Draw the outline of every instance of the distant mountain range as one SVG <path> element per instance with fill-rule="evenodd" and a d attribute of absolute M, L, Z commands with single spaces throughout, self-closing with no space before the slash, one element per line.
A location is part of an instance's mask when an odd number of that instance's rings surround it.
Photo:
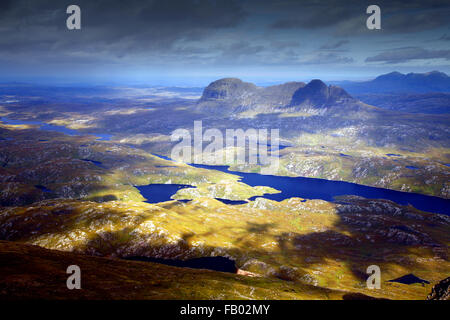
<path fill-rule="evenodd" d="M 379 76 L 373 80 L 362 82 L 357 82 L 345 81 L 336 83 L 353 95 L 361 94 L 388 93 L 419 93 L 442 92 L 450 92 L 450 77 L 443 72 L 433 71 L 426 73 L 412 73 L 404 74 L 397 72 L 393 72 Z"/>
<path fill-rule="evenodd" d="M 197 104 L 197 109 L 202 112 L 208 112 L 214 114 L 234 114 L 251 111 L 259 113 L 276 112 L 293 112 L 304 111 L 315 114 L 329 111 L 339 112 L 343 109 L 349 110 L 353 107 L 360 109 L 366 104 L 386 109 L 412 113 L 446 114 L 450 112 L 450 77 L 444 73 L 436 71 L 425 73 L 416 73 L 402 74 L 398 72 L 394 72 L 382 75 L 370 81 L 360 82 L 343 81 L 328 85 L 317 79 L 313 80 L 308 83 L 300 82 L 292 82 L 266 87 L 262 87 L 234 78 L 226 78 L 215 81 L 207 86 Z"/>
<path fill-rule="evenodd" d="M 425 73 L 413 73 L 403 74 L 398 72 L 394 72 L 382 75 L 370 81 L 360 82 L 355 82 L 345 81 L 336 83 L 346 90 L 356 98 L 368 104 L 387 109 L 413 113 L 444 114 L 450 113 L 450 78 L 447 74 L 436 71 Z"/>

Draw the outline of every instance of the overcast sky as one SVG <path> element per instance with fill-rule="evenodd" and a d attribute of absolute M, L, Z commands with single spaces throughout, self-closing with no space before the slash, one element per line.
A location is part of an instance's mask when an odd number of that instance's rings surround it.
<path fill-rule="evenodd" d="M 259 0 L 99 0 L 0 0 L 0 81 L 36 81 L 138 83 L 172 85 L 207 85 L 209 81 L 224 77 L 236 77 L 262 84 L 317 78 L 326 80 L 365 79 L 396 70 L 402 72 L 423 72 L 437 70 L 450 73 L 450 0 L 371 1 Z M 381 7 L 382 30 L 367 30 L 366 25 L 366 7 L 374 3 Z M 75 3 L 81 7 L 81 30 L 68 30 L 66 26 L 66 7 Z"/>

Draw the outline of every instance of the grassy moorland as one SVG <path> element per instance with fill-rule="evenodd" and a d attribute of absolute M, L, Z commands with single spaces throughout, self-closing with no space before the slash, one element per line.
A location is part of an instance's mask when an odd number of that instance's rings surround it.
<path fill-rule="evenodd" d="M 192 129 L 193 121 L 203 117 L 205 127 L 232 128 L 280 127 L 283 144 L 288 146 L 280 151 L 279 175 L 314 177 L 352 182 L 449 198 L 448 174 L 450 161 L 447 131 L 448 118 L 420 115 L 394 114 L 371 107 L 359 106 L 350 114 L 336 112 L 327 117 L 304 110 L 296 110 L 286 114 L 250 111 L 237 117 L 202 115 L 193 109 L 193 103 L 179 100 L 159 105 L 142 100 L 108 101 L 93 106 L 58 103 L 41 105 L 26 101 L 1 107 L 0 115 L 67 126 L 83 134 L 72 136 L 40 130 L 37 125 L 0 125 L 0 239 L 14 242 L 0 242 L 0 257 L 14 263 L 1 266 L 2 274 L 14 275 L 3 279 L 1 297 L 55 297 L 52 292 L 64 294 L 65 264 L 74 260 L 80 263 L 88 274 L 87 291 L 73 295 L 84 298 L 181 298 L 216 299 L 222 298 L 265 299 L 340 299 L 356 293 L 387 299 L 425 299 L 433 284 L 446 277 L 450 268 L 448 253 L 450 222 L 448 216 L 427 213 L 388 201 L 346 197 L 332 202 L 291 198 L 277 203 L 260 197 L 241 205 L 227 205 L 213 198 L 243 200 L 278 191 L 271 188 L 245 185 L 234 175 L 165 160 L 155 154 L 171 155 L 170 132 L 177 128 Z M 132 262 L 116 258 L 139 256 L 180 259 L 210 256 L 227 256 L 235 261 L 241 275 L 174 268 L 157 264 Z M 189 202 L 171 201 L 148 204 L 135 186 L 160 183 L 192 185 L 196 188 L 180 189 L 171 199 L 193 199 Z M 367 267 L 374 264 L 380 266 L 382 273 L 382 289 L 373 291 L 366 288 Z M 411 273 L 431 283 L 427 284 L 402 284 L 388 281 Z M 241 166 L 225 162 L 237 171 L 259 172 L 260 166 Z M 112 134 L 110 141 L 97 140 L 96 133 Z M 42 276 L 30 274 L 32 265 Z M 60 251 L 47 251 L 27 244 Z M 106 281 L 106 290 L 98 287 Z"/>
<path fill-rule="evenodd" d="M 0 241 L 0 273 L 7 276 L 0 278 L 0 299 L 5 300 L 40 299 L 73 299 L 108 300 L 112 299 L 131 300 L 156 299 L 160 300 L 171 299 L 284 299 L 307 299 L 322 298 L 339 299 L 343 297 L 352 298 L 348 293 L 307 285 L 300 285 L 274 279 L 248 277 L 219 272 L 172 267 L 155 263 L 139 262 L 89 256 L 72 253 L 44 249 L 39 247 L 4 241 Z M 68 266 L 73 264 L 78 265 L 82 271 L 82 290 L 68 290 L 66 286 L 67 275 L 66 270 Z"/>
<path fill-rule="evenodd" d="M 187 175 L 185 179 L 181 178 L 175 167 L 140 175 L 140 171 L 151 170 L 148 164 L 153 161 L 151 153 L 169 156 L 174 143 L 170 142 L 170 135 L 173 130 L 181 128 L 192 130 L 194 120 L 203 120 L 204 129 L 213 128 L 224 130 L 228 128 L 279 128 L 282 144 L 291 146 L 280 151 L 281 157 L 279 175 L 313 177 L 354 182 L 367 185 L 425 194 L 448 198 L 450 190 L 448 182 L 450 157 L 448 127 L 449 115 L 437 115 L 411 114 L 384 110 L 363 104 L 325 109 L 253 109 L 234 114 L 219 115 L 199 112 L 194 100 L 180 99 L 167 102 L 141 97 L 131 89 L 117 91 L 121 99 L 105 98 L 99 101 L 95 98 L 77 103 L 53 103 L 39 104 L 35 102 L 36 97 L 20 97 L 20 102 L 2 105 L 0 115 L 18 119 L 35 120 L 75 129 L 86 136 L 64 136 L 53 133 L 36 131 L 37 126 L 3 125 L 0 137 L 13 140 L 2 141 L 2 156 L 25 156 L 19 149 L 19 140 L 36 141 L 40 135 L 41 141 L 31 151 L 40 154 L 49 150 L 40 151 L 38 147 L 57 146 L 59 141 L 73 146 L 74 151 L 65 157 L 80 157 L 80 152 L 95 158 L 90 160 L 103 159 L 110 169 L 121 161 L 123 166 L 109 174 L 108 189 L 127 180 L 136 184 L 151 181 L 167 181 L 164 176 L 171 176 L 170 181 L 198 182 L 198 178 Z M 117 199 L 123 200 L 127 197 L 137 200 L 140 196 L 127 187 L 122 187 L 122 191 L 115 191 Z M 235 170 L 259 172 L 260 166 L 236 166 L 225 162 Z M 96 141 L 95 132 L 112 134 L 111 141 Z M 252 192 L 247 191 L 242 194 L 234 192 L 234 199 L 243 199 Z M 106 193 L 100 191 L 94 197 L 104 197 Z M 203 188 L 201 196 L 207 195 Z M 139 174 L 130 173 L 127 168 Z"/>
<path fill-rule="evenodd" d="M 331 203 L 319 200 L 302 201 L 298 198 L 292 198 L 279 203 L 261 198 L 244 205 L 230 206 L 213 199 L 200 198 L 187 203 L 172 201 L 155 205 L 139 202 L 120 202 L 112 201 L 100 204 L 94 202 L 67 200 L 50 200 L 36 203 L 28 207 L 12 207 L 4 209 L 0 217 L 0 234 L 2 239 L 38 245 L 45 248 L 110 257 L 144 256 L 183 259 L 207 256 L 226 256 L 235 260 L 238 268 L 262 278 L 283 280 L 293 285 L 311 285 L 338 291 L 353 292 L 393 299 L 423 299 L 433 284 L 446 277 L 449 269 L 448 253 L 450 222 L 447 216 L 424 213 L 408 207 L 401 207 L 391 202 L 379 200 L 347 199 L 342 203 Z M 382 290 L 372 291 L 367 289 L 365 283 L 367 267 L 373 264 L 379 265 L 382 271 Z M 414 284 L 410 285 L 386 282 L 410 273 L 429 281 L 429 285 Z"/>

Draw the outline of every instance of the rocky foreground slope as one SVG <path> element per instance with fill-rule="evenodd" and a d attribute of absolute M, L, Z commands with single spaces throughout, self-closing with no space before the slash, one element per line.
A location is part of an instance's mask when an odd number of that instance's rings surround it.
<path fill-rule="evenodd" d="M 291 282 L 257 277 L 249 277 L 215 271 L 173 267 L 151 262 L 142 262 L 87 256 L 79 254 L 46 249 L 36 246 L 0 240 L 0 300 L 49 299 L 65 300 L 70 299 L 108 300 L 179 299 L 318 299 L 371 300 L 376 298 L 364 294 L 333 290 Z M 81 290 L 68 290 L 66 284 L 68 275 L 66 271 L 69 265 L 78 265 L 81 271 Z M 427 299 L 448 299 L 448 289 L 449 277 L 436 285 Z"/>
<path fill-rule="evenodd" d="M 4 241 L 0 241 L 0 300 L 45 299 L 102 299 L 138 300 L 147 299 L 302 299 L 325 297 L 341 299 L 346 293 L 305 285 L 301 287 L 292 283 L 262 278 L 251 278 L 228 273 L 172 267 L 156 263 L 129 261 L 88 256 L 79 254 L 45 249 L 36 246 Z M 68 275 L 65 271 L 69 265 L 78 265 L 81 270 L 81 290 L 68 290 L 66 284 Z"/>
<path fill-rule="evenodd" d="M 282 282 L 293 286 L 310 298 L 333 299 L 333 296 L 324 296 L 322 289 L 363 294 L 381 298 L 396 299 L 425 299 L 433 284 L 448 276 L 450 265 L 448 257 L 448 246 L 450 242 L 450 220 L 448 216 L 424 213 L 409 207 L 399 206 L 389 201 L 346 198 L 336 203 L 317 200 L 304 201 L 297 197 L 278 202 L 260 198 L 243 205 L 227 205 L 213 199 L 199 198 L 187 203 L 172 201 L 156 204 L 112 201 L 105 203 L 71 200 L 47 200 L 24 207 L 5 207 L 0 214 L 0 239 L 38 245 L 45 248 L 113 258 L 144 257 L 185 260 L 194 258 L 217 256 L 227 257 L 235 261 L 237 268 L 266 281 Z M 370 290 L 366 287 L 367 269 L 369 265 L 378 265 L 382 272 L 382 286 L 380 290 Z M 403 284 L 389 281 L 411 273 L 430 284 Z M 310 294 L 303 291 L 306 285 L 314 290 Z"/>
<path fill-rule="evenodd" d="M 445 279 L 436 284 L 433 288 L 431 293 L 428 295 L 427 299 L 432 300 L 450 300 L 450 277 L 449 277 Z"/>

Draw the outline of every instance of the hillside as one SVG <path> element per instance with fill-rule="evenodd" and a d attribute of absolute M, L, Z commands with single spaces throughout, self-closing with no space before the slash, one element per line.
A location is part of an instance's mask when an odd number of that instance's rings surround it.
<path fill-rule="evenodd" d="M 409 206 L 400 206 L 390 201 L 343 197 L 337 202 L 291 198 L 280 202 L 259 198 L 242 205 L 227 205 L 215 199 L 199 198 L 186 203 L 171 201 L 155 204 L 113 201 L 100 203 L 86 201 L 57 199 L 35 203 L 31 206 L 3 208 L 0 218 L 0 239 L 36 245 L 50 249 L 81 253 L 95 257 L 123 258 L 140 257 L 186 260 L 205 257 L 226 257 L 236 262 L 236 267 L 246 273 L 255 274 L 269 291 L 257 293 L 251 298 L 341 299 L 332 292 L 360 293 L 376 297 L 392 299 L 425 299 L 433 284 L 446 277 L 449 266 L 448 253 L 450 220 L 448 216 L 421 212 Z M 212 286 L 206 285 L 215 295 L 201 290 L 193 296 L 199 298 L 249 296 L 245 288 L 232 296 L 222 282 L 240 278 L 236 275 L 216 273 L 219 282 Z M 382 269 L 382 290 L 372 291 L 366 288 L 366 268 L 374 263 Z M 431 283 L 425 285 L 388 282 L 411 273 Z M 21 268 L 12 263 L 2 263 L 10 275 L 29 266 L 33 261 L 20 260 Z M 296 290 L 290 295 L 277 296 L 285 285 Z M 172 293 L 190 296 L 190 287 L 194 291 L 200 288 L 197 284 L 187 284 L 188 292 Z M 168 268 L 168 279 L 177 283 L 177 279 Z M 46 273 L 45 268 L 33 269 L 37 273 Z M 11 262 L 10 254 L 6 252 L 3 258 Z M 255 280 L 246 277 L 248 286 Z M 54 273 L 60 267 L 48 271 Z M 121 279 L 120 273 L 113 278 Z M 66 258 L 60 264 L 67 264 Z"/>
<path fill-rule="evenodd" d="M 437 114 L 450 114 L 450 93 L 432 93 L 397 93 L 361 94 L 354 96 L 364 102 L 381 108 L 398 111 L 412 113 Z"/>
<path fill-rule="evenodd" d="M 37 246 L 5 241 L 0 241 L 0 300 L 47 299 L 63 300 L 68 299 L 119 300 L 166 299 L 310 299 L 328 297 L 334 299 L 340 299 L 347 293 L 319 288 L 309 285 L 300 286 L 290 282 L 261 278 L 254 278 L 213 271 L 173 267 L 155 263 L 131 261 L 90 256 L 41 248 Z M 69 265 L 78 265 L 81 270 L 81 290 L 68 290 L 66 286 L 67 276 L 66 270 Z"/>

